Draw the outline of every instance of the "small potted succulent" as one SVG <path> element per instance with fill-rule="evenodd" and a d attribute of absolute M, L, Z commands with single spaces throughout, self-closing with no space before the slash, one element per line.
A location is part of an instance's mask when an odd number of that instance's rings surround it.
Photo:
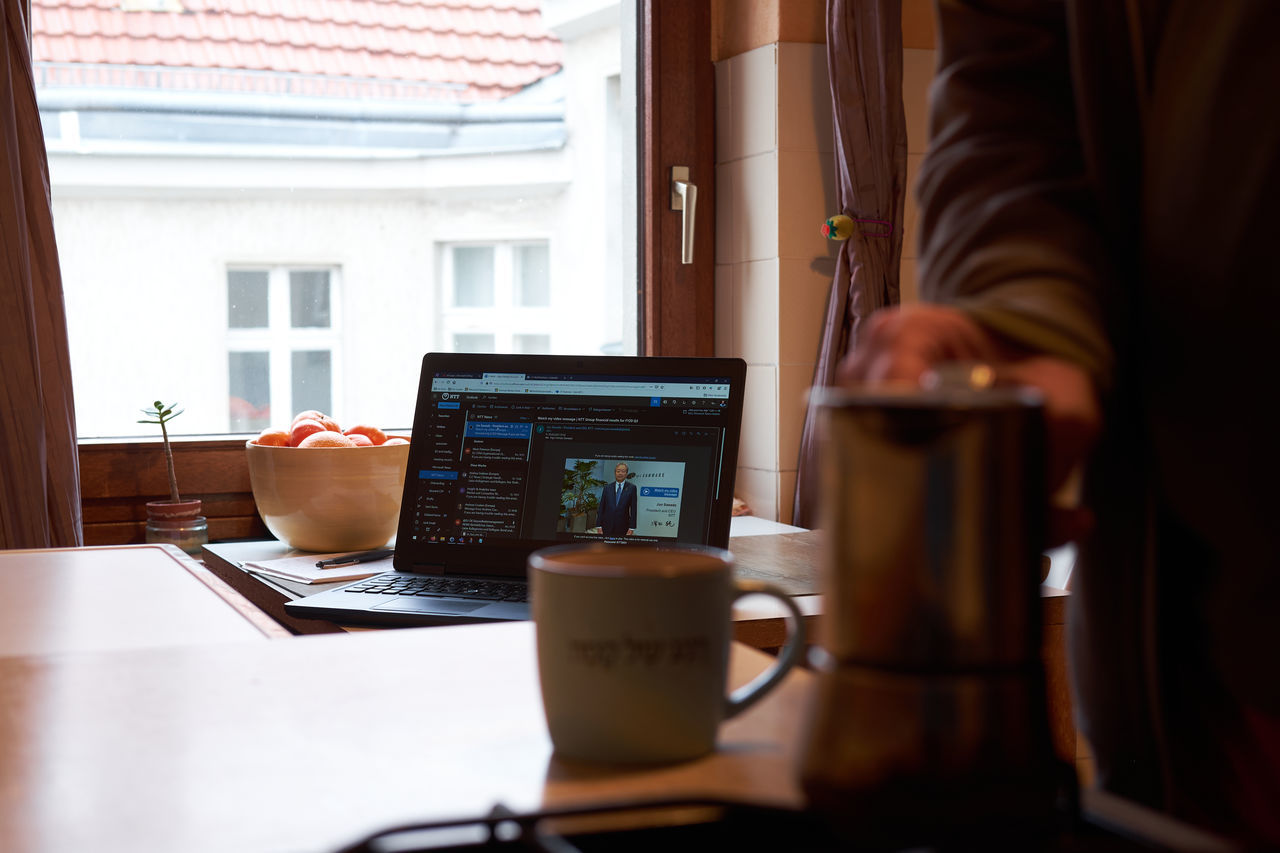
<path fill-rule="evenodd" d="M 140 410 L 147 418 L 139 419 L 138 423 L 159 425 L 161 428 L 170 493 L 168 500 L 149 501 L 146 505 L 148 516 L 146 531 L 146 542 L 165 542 L 175 544 L 190 554 L 199 554 L 201 546 L 207 542 L 207 520 L 199 514 L 203 504 L 200 499 L 183 500 L 178 491 L 172 450 L 167 431 L 167 423 L 182 413 L 182 409 L 175 409 L 176 403 L 165 405 L 159 400 L 155 400 L 152 408 Z"/>

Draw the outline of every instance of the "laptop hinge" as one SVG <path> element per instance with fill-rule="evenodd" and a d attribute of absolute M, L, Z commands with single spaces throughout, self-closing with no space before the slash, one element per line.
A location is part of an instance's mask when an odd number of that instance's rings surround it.
<path fill-rule="evenodd" d="M 443 576 L 447 573 L 444 564 L 422 564 L 416 563 L 411 566 L 411 571 L 416 574 Z"/>

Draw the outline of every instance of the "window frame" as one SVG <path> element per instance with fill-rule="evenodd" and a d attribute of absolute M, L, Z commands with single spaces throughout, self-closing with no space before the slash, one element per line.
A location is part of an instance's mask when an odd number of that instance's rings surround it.
<path fill-rule="evenodd" d="M 638 69 L 637 74 L 639 170 L 638 277 L 639 352 L 646 355 L 714 355 L 715 74 L 711 56 L 712 1 L 637 0 Z M 144 541 L 145 500 L 168 496 L 164 457 L 159 440 L 81 440 L 79 453 L 85 545 L 102 545 Z M 176 472 L 184 494 L 203 499 L 211 541 L 270 537 L 254 505 L 244 453 L 245 435 L 226 437 L 186 437 L 173 440 Z M 694 264 L 680 264 L 681 214 L 670 210 L 670 167 L 688 164 L 698 193 Z"/>
<path fill-rule="evenodd" d="M 644 355 L 714 356 L 715 101 L 715 72 L 711 57 L 712 1 L 640 0 L 639 5 L 640 195 L 639 251 L 640 351 Z M 690 181 L 697 186 L 693 264 L 681 264 L 682 221 L 680 212 L 671 210 L 671 168 L 688 165 Z"/>
<path fill-rule="evenodd" d="M 550 302 L 544 305 L 524 305 L 519 302 L 521 265 L 517 258 L 519 248 L 543 247 L 550 259 L 552 240 L 547 237 L 523 237 L 498 240 L 453 240 L 439 243 L 440 295 L 441 303 L 437 312 L 440 340 L 447 341 L 456 349 L 454 342 L 458 335 L 491 335 L 496 351 L 504 351 L 509 343 L 513 352 L 515 339 L 521 335 L 544 334 L 550 337 L 554 331 L 556 316 Z M 493 263 L 492 300 L 488 305 L 458 305 L 457 279 L 454 272 L 455 251 L 460 248 L 484 248 L 492 251 Z"/>

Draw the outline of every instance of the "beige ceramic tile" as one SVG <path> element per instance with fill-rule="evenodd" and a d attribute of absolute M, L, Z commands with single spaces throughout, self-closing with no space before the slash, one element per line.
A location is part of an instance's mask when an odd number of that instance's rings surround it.
<path fill-rule="evenodd" d="M 734 339 L 740 355 L 750 364 L 776 365 L 778 361 L 779 325 L 779 262 L 777 257 L 760 261 L 752 261 L 738 266 L 734 281 L 737 288 Z"/>
<path fill-rule="evenodd" d="M 809 391 L 813 377 L 813 365 L 787 365 L 779 368 L 778 414 L 778 470 L 797 470 L 799 449 L 808 402 Z"/>
<path fill-rule="evenodd" d="M 817 152 L 791 151 L 778 151 L 778 248 L 781 257 L 810 259 L 828 256 L 828 242 L 821 232 L 822 225 L 829 216 L 838 211 L 832 156 Z"/>
<path fill-rule="evenodd" d="M 778 50 L 778 146 L 781 149 L 826 152 L 834 151 L 830 87 L 827 71 L 825 44 L 779 43 Z"/>
<path fill-rule="evenodd" d="M 739 226 L 737 197 L 741 176 L 741 160 L 716 166 L 715 233 L 715 260 L 718 265 L 731 264 L 739 261 L 740 241 L 738 234 Z"/>
<path fill-rule="evenodd" d="M 717 264 L 715 268 L 715 326 L 714 333 L 716 357 L 732 357 L 737 355 L 734 331 L 734 320 L 736 308 L 735 291 L 733 284 L 733 266 L 728 264 Z"/>
<path fill-rule="evenodd" d="M 774 471 L 743 467 L 739 467 L 736 472 L 735 495 L 747 502 L 754 516 L 770 520 L 777 520 L 778 498 L 778 473 Z"/>
<path fill-rule="evenodd" d="M 797 473 L 793 471 L 784 471 L 779 473 L 779 501 L 777 521 L 788 524 L 793 524 L 794 496 L 797 479 Z"/>
<path fill-rule="evenodd" d="M 777 404 L 777 367 L 765 365 L 748 365 L 742 429 L 740 442 L 739 459 L 740 464 L 749 468 L 777 470 L 777 444 L 778 417 Z"/>
<path fill-rule="evenodd" d="M 735 260 L 759 260 L 777 257 L 779 253 L 778 164 L 778 152 L 768 152 L 730 163 L 730 181 L 736 181 L 734 200 L 735 241 L 739 247 Z"/>
<path fill-rule="evenodd" d="M 915 194 L 915 186 L 924 154 L 909 154 L 907 158 L 907 184 L 904 207 L 904 232 L 902 248 L 902 257 L 914 259 L 917 255 L 918 235 L 917 231 L 918 213 L 918 207 Z"/>
<path fill-rule="evenodd" d="M 734 60 L 726 59 L 715 63 L 716 111 L 716 162 L 721 165 L 733 158 L 733 141 L 735 137 L 733 130 L 732 101 L 732 91 L 730 65 Z"/>
<path fill-rule="evenodd" d="M 825 270 L 834 269 L 834 258 L 815 264 L 802 259 L 782 258 L 779 263 L 778 348 L 780 364 L 812 364 L 816 361 L 831 284 L 831 274 Z"/>
<path fill-rule="evenodd" d="M 901 302 L 905 304 L 919 301 L 918 267 L 916 259 L 902 259 L 900 271 L 900 292 Z"/>
<path fill-rule="evenodd" d="M 933 78 L 936 55 L 935 50 L 913 49 L 904 49 L 903 82 L 903 97 L 906 120 L 909 153 L 922 153 L 926 150 L 928 139 L 928 88 Z"/>
<path fill-rule="evenodd" d="M 777 147 L 777 47 L 770 43 L 735 57 L 730 62 L 730 86 L 732 94 L 731 121 L 734 137 L 729 143 L 732 158 L 747 157 L 774 151 Z"/>

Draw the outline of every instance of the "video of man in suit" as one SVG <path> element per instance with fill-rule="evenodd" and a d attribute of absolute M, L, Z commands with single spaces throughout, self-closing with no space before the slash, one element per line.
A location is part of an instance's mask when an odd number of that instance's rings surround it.
<path fill-rule="evenodd" d="M 686 462 L 632 458 L 604 459 L 565 458 L 556 537 L 578 539 L 598 536 L 605 540 L 625 540 L 632 537 L 675 539 L 679 533 Z"/>

